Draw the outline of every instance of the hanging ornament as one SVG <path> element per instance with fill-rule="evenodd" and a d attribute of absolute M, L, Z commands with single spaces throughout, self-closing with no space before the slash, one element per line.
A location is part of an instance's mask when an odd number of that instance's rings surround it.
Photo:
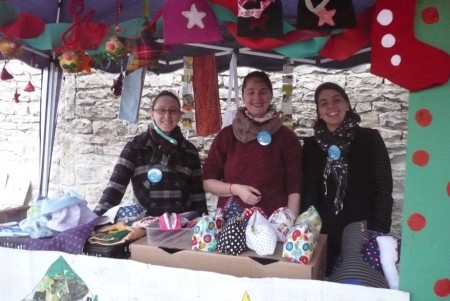
<path fill-rule="evenodd" d="M 22 48 L 20 42 L 13 38 L 4 36 L 0 38 L 0 51 L 3 56 L 8 59 L 16 58 L 21 52 Z"/>
<path fill-rule="evenodd" d="M 6 66 L 6 60 L 4 66 L 2 69 L 0 78 L 2 79 L 0 80 L 9 80 L 15 78 L 7 71 Z"/>
<path fill-rule="evenodd" d="M 25 88 L 24 89 L 25 92 L 34 92 L 35 90 L 34 86 L 33 85 L 30 80 L 29 80 Z"/>
<path fill-rule="evenodd" d="M 119 73 L 121 74 L 115 79 L 114 78 L 113 84 L 111 88 L 112 91 L 115 96 L 120 96 L 122 92 L 123 83 L 123 79 L 124 79 L 123 73 Z"/>
<path fill-rule="evenodd" d="M 91 67 L 93 60 L 87 55 L 82 51 L 65 51 L 59 58 L 59 62 L 61 67 L 65 72 L 70 73 L 76 73 L 80 72 L 84 70 L 90 73 L 91 71 Z"/>
<path fill-rule="evenodd" d="M 20 100 L 19 99 L 20 94 L 18 92 L 17 88 L 16 88 L 13 99 L 15 103 L 19 103 Z"/>
<path fill-rule="evenodd" d="M 108 57 L 116 61 L 118 61 L 123 58 L 126 54 L 127 53 L 125 45 L 115 36 L 113 36 L 106 42 L 105 47 L 105 51 Z"/>

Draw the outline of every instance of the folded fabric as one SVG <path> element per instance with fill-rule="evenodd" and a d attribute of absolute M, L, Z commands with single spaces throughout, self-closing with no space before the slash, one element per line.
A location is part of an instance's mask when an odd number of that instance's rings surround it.
<path fill-rule="evenodd" d="M 380 259 L 384 275 L 391 289 L 399 289 L 399 273 L 398 269 L 399 257 L 398 239 L 392 236 L 389 236 L 378 236 L 376 239 L 378 243 L 380 251 Z"/>
<path fill-rule="evenodd" d="M 174 213 L 170 214 L 166 212 L 167 213 L 165 213 L 159 217 L 159 225 L 161 230 L 177 230 L 181 229 L 181 214 Z"/>
<path fill-rule="evenodd" d="M 128 229 L 124 229 L 122 230 L 116 231 L 100 232 L 96 232 L 92 233 L 90 237 L 88 238 L 88 242 L 92 244 L 105 245 L 114 245 L 126 243 L 128 241 L 124 238 L 132 231 L 126 230 Z"/>
<path fill-rule="evenodd" d="M 51 219 L 47 223 L 47 227 L 55 231 L 61 232 L 84 225 L 88 223 L 98 216 L 92 210 L 87 207 L 87 202 L 83 200 L 82 202 L 62 209 L 51 213 Z"/>
<path fill-rule="evenodd" d="M 62 197 L 56 198 L 51 199 L 47 198 L 42 201 L 41 212 L 41 214 L 49 214 L 60 210 L 83 202 L 84 200 L 80 196 L 73 192 L 67 192 L 69 193 L 65 193 Z"/>
<path fill-rule="evenodd" d="M 132 203 L 134 204 L 125 204 L 119 207 L 115 217 L 115 222 L 130 222 L 135 221 L 144 217 L 146 213 L 146 209 L 139 205 L 140 204 L 136 204 Z"/>

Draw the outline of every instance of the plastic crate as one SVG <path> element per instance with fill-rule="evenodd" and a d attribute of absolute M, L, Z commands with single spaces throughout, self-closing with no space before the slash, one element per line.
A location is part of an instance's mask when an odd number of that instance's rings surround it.
<path fill-rule="evenodd" d="M 130 252 L 129 243 L 122 244 L 109 246 L 91 244 L 87 241 L 84 246 L 82 254 L 91 256 L 102 257 L 114 258 L 119 259 L 127 259 L 131 256 Z M 0 237 L 0 247 L 3 247 L 17 249 L 24 249 L 26 241 L 29 237 L 25 237 Z M 48 239 L 47 237 L 42 239 Z"/>

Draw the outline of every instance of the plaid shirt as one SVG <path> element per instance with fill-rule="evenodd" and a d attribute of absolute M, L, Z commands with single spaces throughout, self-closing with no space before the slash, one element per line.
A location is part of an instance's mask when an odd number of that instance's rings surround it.
<path fill-rule="evenodd" d="M 207 212 L 206 198 L 202 183 L 202 171 L 198 152 L 194 145 L 185 139 L 182 134 L 178 126 L 170 135 L 178 141 L 178 145 L 174 146 L 151 129 L 137 136 L 126 144 L 119 157 L 109 181 L 98 204 L 94 210 L 99 216 L 109 209 L 120 204 L 129 182 L 131 181 L 135 198 L 147 211 L 146 215 L 159 216 L 166 212 L 173 213 L 180 213 L 193 210 L 197 211 L 200 215 Z M 152 168 L 158 168 L 162 173 L 162 180 L 157 183 L 151 183 L 147 178 L 147 173 Z"/>

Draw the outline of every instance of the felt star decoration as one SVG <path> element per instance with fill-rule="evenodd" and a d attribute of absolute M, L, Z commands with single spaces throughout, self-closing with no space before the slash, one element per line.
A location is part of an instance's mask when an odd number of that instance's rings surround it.
<path fill-rule="evenodd" d="M 206 13 L 204 12 L 199 12 L 195 4 L 192 4 L 190 10 L 191 11 L 182 11 L 182 15 L 188 19 L 188 21 L 187 28 L 190 29 L 194 27 L 196 25 L 201 28 L 203 29 L 204 27 L 202 20 L 206 15 Z"/>
<path fill-rule="evenodd" d="M 259 17 L 261 18 L 251 18 L 251 22 L 249 26 L 250 30 L 254 30 L 254 29 L 258 28 L 264 31 L 267 31 L 266 24 L 266 23 L 270 18 L 268 15 L 264 14 L 263 14 Z"/>
<path fill-rule="evenodd" d="M 317 15 L 319 18 L 318 26 L 323 26 L 321 25 L 327 24 L 331 26 L 334 26 L 335 24 L 333 20 L 333 16 L 335 15 L 336 11 L 336 9 L 329 10 L 323 9 L 317 13 Z"/>

